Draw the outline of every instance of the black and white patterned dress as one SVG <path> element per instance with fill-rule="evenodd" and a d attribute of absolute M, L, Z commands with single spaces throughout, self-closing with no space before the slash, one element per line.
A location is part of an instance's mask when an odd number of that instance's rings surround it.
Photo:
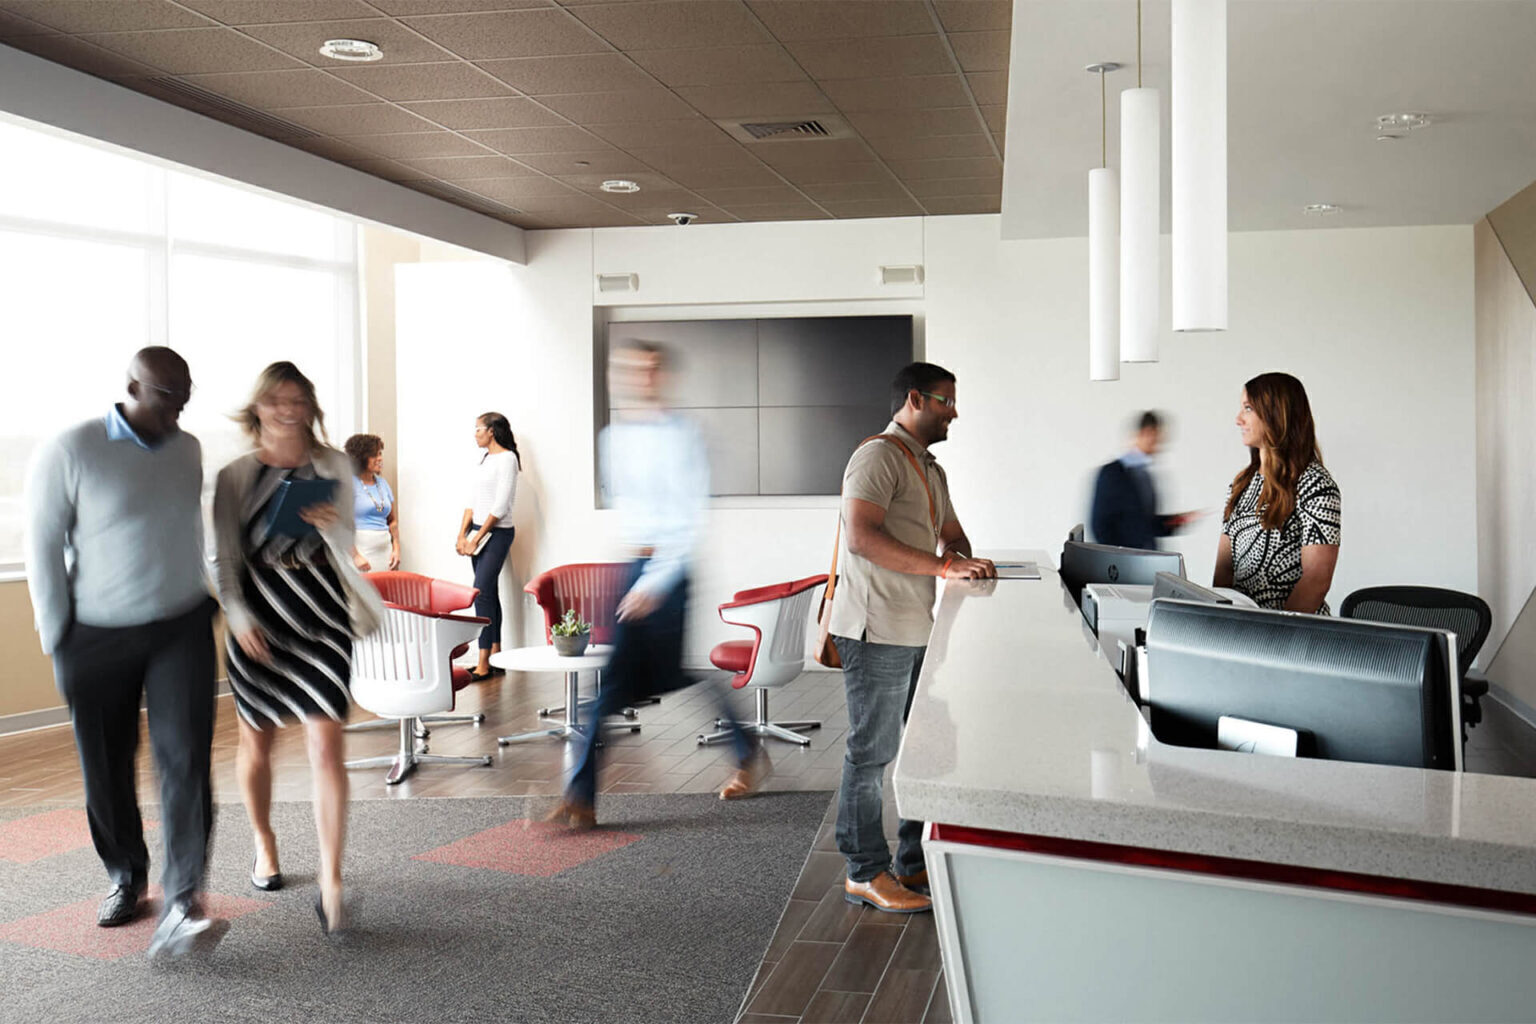
<path fill-rule="evenodd" d="M 247 657 L 231 634 L 227 640 L 228 674 L 239 715 L 255 728 L 264 728 L 297 718 L 324 715 L 341 722 L 348 713 L 352 636 L 344 587 L 327 556 L 325 541 L 316 531 L 299 538 L 267 533 L 268 512 L 283 479 L 315 479 L 313 465 L 292 469 L 263 466 L 240 516 L 244 563 L 240 575 L 240 590 L 251 615 L 265 634 L 273 664 L 264 666 Z"/>
<path fill-rule="evenodd" d="M 1259 497 L 1264 481 L 1263 472 L 1256 472 L 1234 506 L 1231 516 L 1223 523 L 1223 533 L 1231 538 L 1235 588 L 1264 608 L 1283 609 L 1302 573 L 1301 555 L 1304 545 L 1339 545 L 1341 534 L 1341 494 L 1336 482 L 1320 462 L 1313 461 L 1303 471 L 1297 483 L 1296 502 L 1292 513 L 1279 530 L 1265 530 L 1261 523 Z M 1324 603 L 1318 614 L 1330 614 L 1328 604 Z"/>

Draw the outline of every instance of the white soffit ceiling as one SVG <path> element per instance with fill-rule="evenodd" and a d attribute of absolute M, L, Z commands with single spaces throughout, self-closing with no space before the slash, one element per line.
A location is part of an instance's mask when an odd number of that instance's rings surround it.
<path fill-rule="evenodd" d="M 1536 0 L 1232 0 L 1229 6 L 1229 221 L 1232 231 L 1472 223 L 1536 179 Z M 1100 162 L 1099 81 L 1082 68 L 1096 61 L 1119 61 L 1127 67 L 1108 76 L 1108 162 L 1118 166 L 1118 92 L 1136 85 L 1136 0 L 1014 0 L 1002 218 L 1003 238 L 1072 237 L 1087 233 L 1086 171 Z M 1169 225 L 1169 1 L 1144 2 L 1143 83 L 1162 90 L 1164 231 Z M 1435 123 L 1395 142 L 1376 142 L 1376 115 L 1404 111 L 1428 112 Z M 1325 218 L 1302 214 L 1306 203 L 1338 203 L 1343 211 Z"/>

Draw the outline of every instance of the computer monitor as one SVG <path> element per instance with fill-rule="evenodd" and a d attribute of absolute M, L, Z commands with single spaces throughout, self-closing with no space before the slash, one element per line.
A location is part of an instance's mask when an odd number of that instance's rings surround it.
<path fill-rule="evenodd" d="M 1214 590 L 1202 586 L 1170 572 L 1157 572 L 1153 586 L 1152 599 L 1168 599 L 1197 601 L 1209 604 L 1222 604 L 1229 605 L 1233 603 L 1231 598 Z"/>
<path fill-rule="evenodd" d="M 1460 771 L 1459 679 L 1455 665 L 1455 634 L 1440 630 L 1175 600 L 1154 602 L 1147 627 L 1147 679 L 1142 682 L 1153 735 L 1166 744 L 1215 748 L 1219 719 L 1224 716 L 1297 730 L 1299 756 Z"/>
<path fill-rule="evenodd" d="M 1069 540 L 1063 546 L 1060 576 L 1075 601 L 1080 601 L 1082 587 L 1089 583 L 1114 583 L 1128 585 L 1151 585 L 1155 583 L 1157 573 L 1167 571 L 1182 577 L 1185 571 L 1183 557 L 1179 552 L 1138 549 L 1073 541 Z"/>

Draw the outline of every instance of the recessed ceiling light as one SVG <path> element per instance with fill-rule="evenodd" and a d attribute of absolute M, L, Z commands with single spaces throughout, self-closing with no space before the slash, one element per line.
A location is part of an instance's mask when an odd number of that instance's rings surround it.
<path fill-rule="evenodd" d="M 613 179 L 602 182 L 600 186 L 601 190 L 608 193 L 633 193 L 640 191 L 640 186 L 632 181 L 621 179 Z"/>
<path fill-rule="evenodd" d="M 324 42 L 318 51 L 323 55 L 336 60 L 355 62 L 374 62 L 382 59 L 383 53 L 382 48 L 370 41 L 350 39 L 332 39 Z"/>
<path fill-rule="evenodd" d="M 1336 204 L 1328 203 L 1314 203 L 1303 206 L 1303 212 L 1310 215 L 1323 216 L 1335 214 L 1341 211 L 1342 207 Z"/>
<path fill-rule="evenodd" d="M 1374 120 L 1378 131 L 1393 133 L 1407 132 L 1423 128 L 1431 123 L 1430 115 L 1420 112 L 1400 112 L 1380 115 Z"/>

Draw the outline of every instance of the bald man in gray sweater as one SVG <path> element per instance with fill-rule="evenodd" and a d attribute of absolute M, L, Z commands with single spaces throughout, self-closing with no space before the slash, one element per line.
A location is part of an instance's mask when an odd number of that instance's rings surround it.
<path fill-rule="evenodd" d="M 83 773 L 90 833 L 113 886 L 98 912 L 98 924 L 106 928 L 133 921 L 142 911 L 150 861 L 137 802 L 135 761 L 140 701 L 147 702 L 150 738 L 159 774 L 165 842 L 165 911 L 150 943 L 150 955 L 177 955 L 213 944 L 228 925 L 205 918 L 199 900 L 212 824 L 210 772 L 215 670 L 212 618 L 217 606 L 210 595 L 202 539 L 200 444 L 177 424 L 193 388 L 186 362 L 169 348 L 155 347 L 137 352 L 129 369 L 126 396 L 103 416 L 84 422 L 41 446 L 32 463 L 26 491 L 29 587 L 43 650 L 53 658 L 57 686 L 69 706 Z"/>

